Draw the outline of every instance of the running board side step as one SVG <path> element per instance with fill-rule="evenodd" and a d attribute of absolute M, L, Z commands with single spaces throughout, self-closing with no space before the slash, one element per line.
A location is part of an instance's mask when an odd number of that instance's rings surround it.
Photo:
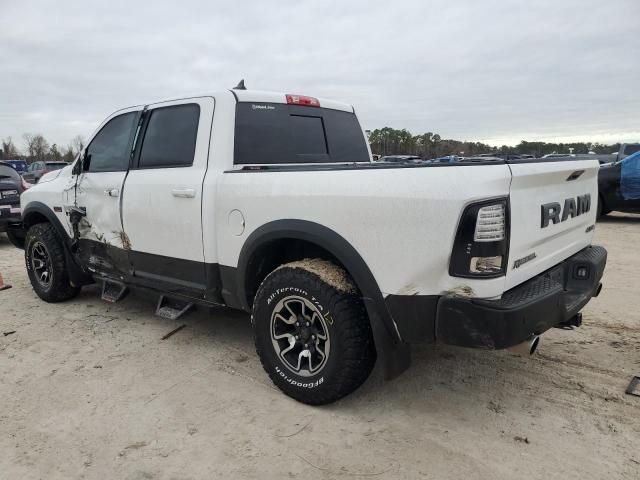
<path fill-rule="evenodd" d="M 111 303 L 115 303 L 123 299 L 127 295 L 129 291 L 128 287 L 124 284 L 116 281 L 111 280 L 103 279 L 103 286 L 102 290 L 101 299 L 107 302 Z"/>
<path fill-rule="evenodd" d="M 176 320 L 192 309 L 194 305 L 193 303 L 170 298 L 162 294 L 159 299 L 155 313 L 155 315 L 172 320 Z"/>

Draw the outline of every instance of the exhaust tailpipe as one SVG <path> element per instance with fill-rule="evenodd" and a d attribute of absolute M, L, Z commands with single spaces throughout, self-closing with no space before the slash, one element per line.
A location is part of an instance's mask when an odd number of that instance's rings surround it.
<path fill-rule="evenodd" d="M 526 341 L 511 347 L 509 347 L 506 349 L 519 355 L 523 355 L 524 356 L 528 355 L 532 355 L 536 350 L 540 340 L 540 336 L 534 336 Z"/>

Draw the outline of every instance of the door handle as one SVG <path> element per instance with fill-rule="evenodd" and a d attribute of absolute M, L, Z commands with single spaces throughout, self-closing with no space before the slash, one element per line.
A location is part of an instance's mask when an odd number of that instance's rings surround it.
<path fill-rule="evenodd" d="M 172 191 L 172 195 L 176 197 L 185 198 L 194 198 L 196 194 L 196 193 L 195 189 L 187 188 L 180 188 L 178 189 L 173 189 Z"/>
<path fill-rule="evenodd" d="M 119 195 L 119 189 L 115 188 L 111 189 L 108 189 L 104 190 L 105 195 L 107 195 L 111 197 L 118 197 Z"/>

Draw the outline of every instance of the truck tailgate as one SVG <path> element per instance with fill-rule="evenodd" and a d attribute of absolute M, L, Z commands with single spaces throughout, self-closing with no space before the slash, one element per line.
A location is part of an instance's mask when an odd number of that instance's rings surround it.
<path fill-rule="evenodd" d="M 599 165 L 597 160 L 520 163 L 511 163 L 512 180 L 510 190 L 510 241 L 505 289 L 509 289 L 550 268 L 591 244 L 596 216 L 598 197 L 597 177 Z"/>

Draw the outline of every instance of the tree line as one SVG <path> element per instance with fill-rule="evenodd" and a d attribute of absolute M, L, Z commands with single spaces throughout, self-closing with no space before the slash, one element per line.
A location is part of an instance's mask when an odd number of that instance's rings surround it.
<path fill-rule="evenodd" d="M 611 145 L 587 142 L 565 143 L 531 142 L 523 140 L 516 146 L 494 146 L 478 142 L 473 142 L 450 139 L 443 139 L 439 134 L 430 132 L 414 135 L 404 128 L 400 130 L 388 127 L 367 131 L 372 153 L 383 155 L 416 155 L 426 159 L 452 155 L 471 156 L 486 153 L 513 154 L 530 154 L 538 157 L 552 153 L 563 153 L 586 154 L 590 152 L 601 154 L 617 152 L 620 147 L 619 143 Z"/>
<path fill-rule="evenodd" d="M 0 141 L 0 160 L 10 160 L 19 159 L 26 160 L 29 164 L 35 161 L 61 161 L 72 162 L 80 151 L 84 150 L 85 142 L 83 137 L 77 134 L 67 146 L 60 146 L 56 143 L 50 144 L 42 134 L 36 134 L 26 133 L 23 135 L 24 149 L 19 149 L 10 136 Z"/>
<path fill-rule="evenodd" d="M 565 143 L 531 142 L 522 140 L 517 146 L 493 146 L 479 142 L 472 142 L 441 138 L 440 134 L 429 132 L 413 136 L 407 129 L 384 128 L 367 131 L 372 152 L 381 155 L 396 155 L 400 154 L 415 155 L 428 159 L 449 155 L 471 156 L 484 153 L 517 154 L 530 154 L 538 157 L 552 153 L 564 153 L 585 154 L 592 152 L 600 154 L 618 151 L 620 144 L 607 145 L 587 142 Z M 0 160 L 23 159 L 30 163 L 37 160 L 71 162 L 85 146 L 85 139 L 78 134 L 68 145 L 62 147 L 55 143 L 50 144 L 42 134 L 23 134 L 24 149 L 20 150 L 9 136 L 0 142 Z"/>

